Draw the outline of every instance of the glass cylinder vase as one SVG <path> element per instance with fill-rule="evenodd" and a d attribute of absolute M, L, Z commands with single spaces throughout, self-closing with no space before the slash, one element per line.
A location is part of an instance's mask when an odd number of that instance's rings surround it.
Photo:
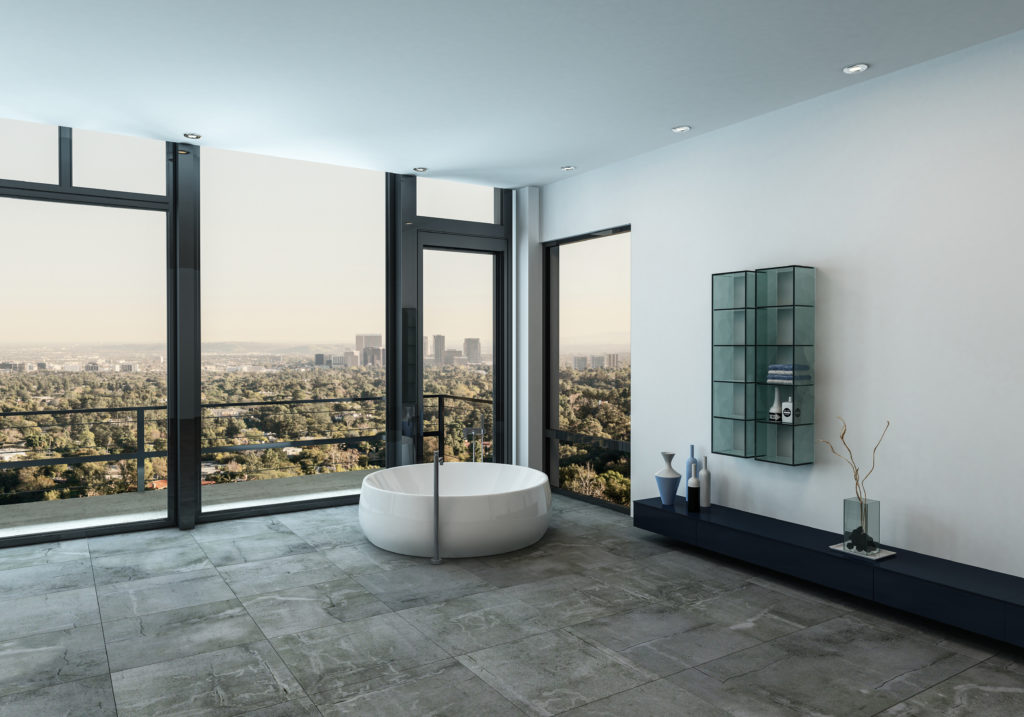
<path fill-rule="evenodd" d="M 855 497 L 844 500 L 843 521 L 843 547 L 848 551 L 866 555 L 876 554 L 880 549 L 880 502 L 872 499 L 861 500 Z"/>

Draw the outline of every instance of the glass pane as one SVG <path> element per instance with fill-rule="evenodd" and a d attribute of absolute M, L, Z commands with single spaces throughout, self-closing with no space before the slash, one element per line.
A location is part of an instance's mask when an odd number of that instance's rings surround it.
<path fill-rule="evenodd" d="M 736 272 L 728 274 L 717 274 L 712 276 L 713 286 L 713 309 L 723 309 L 753 307 L 755 297 L 754 292 L 755 281 L 753 272 Z"/>
<path fill-rule="evenodd" d="M 438 436 L 443 437 L 444 459 L 458 461 L 493 461 L 493 328 L 494 257 L 488 254 L 434 250 L 424 250 L 423 255 L 424 378 L 423 382 L 424 430 L 423 461 L 430 461 L 438 447 Z"/>
<path fill-rule="evenodd" d="M 720 346 L 744 346 L 748 344 L 753 344 L 755 335 L 754 310 L 713 310 L 713 345 Z"/>
<path fill-rule="evenodd" d="M 0 305 L 17 309 L 3 312 L 0 323 L 0 537 L 167 517 L 166 220 L 165 213 L 0 198 L 0 236 L 4 236 L 4 261 L 19 270 L 7 272 L 0 284 Z M 28 461 L 66 459 L 55 465 L 24 465 Z"/>
<path fill-rule="evenodd" d="M 384 173 L 205 148 L 201 165 L 202 217 L 202 368 L 203 414 L 202 497 L 203 512 L 358 493 L 364 474 L 384 462 L 385 398 L 385 186 Z"/>
<path fill-rule="evenodd" d="M 712 452 L 742 457 L 753 457 L 755 448 L 755 428 L 756 422 L 752 420 L 747 421 L 718 418 L 712 418 Z"/>
<path fill-rule="evenodd" d="M 631 396 L 630 325 L 630 233 L 622 233 L 559 246 L 559 384 L 558 389 L 559 429 L 586 436 L 629 442 L 631 434 L 630 402 Z M 580 456 L 605 456 L 613 444 L 594 443 L 585 453 L 560 458 L 560 475 L 566 466 L 578 464 L 588 477 L 591 469 L 600 477 L 604 463 L 580 463 Z M 608 487 L 603 499 L 620 503 L 619 489 L 612 487 L 618 479 L 597 482 Z M 625 473 L 621 467 L 610 469 L 625 477 L 628 503 L 628 463 L 626 459 Z M 583 486 L 592 484 L 583 478 L 573 484 Z M 560 450 L 577 450 L 563 443 Z M 591 494 L 566 485 L 569 490 Z M 615 457 L 617 467 L 622 462 Z"/>
<path fill-rule="evenodd" d="M 72 133 L 72 163 L 73 185 L 83 187 L 158 195 L 166 195 L 166 144 L 158 140 L 75 129 Z"/>
<path fill-rule="evenodd" d="M 55 184 L 59 183 L 59 132 L 56 126 L 0 118 L 0 179 Z"/>
<path fill-rule="evenodd" d="M 559 483 L 560 487 L 578 494 L 601 499 L 619 505 L 630 505 L 630 454 L 601 444 L 582 441 L 558 441 L 559 459 Z"/>
<path fill-rule="evenodd" d="M 755 381 L 754 347 L 740 346 L 713 346 L 713 380 L 718 381 L 751 382 Z"/>
<path fill-rule="evenodd" d="M 494 208 L 494 187 L 421 177 L 416 178 L 417 215 L 432 217 L 489 223 L 495 223 Z"/>

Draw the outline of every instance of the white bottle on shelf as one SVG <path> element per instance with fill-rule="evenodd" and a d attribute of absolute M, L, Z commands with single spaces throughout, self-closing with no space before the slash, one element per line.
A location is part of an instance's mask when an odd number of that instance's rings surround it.
<path fill-rule="evenodd" d="M 781 404 L 781 421 L 785 424 L 792 424 L 794 417 L 792 398 L 792 396 L 789 396 L 786 401 Z"/>

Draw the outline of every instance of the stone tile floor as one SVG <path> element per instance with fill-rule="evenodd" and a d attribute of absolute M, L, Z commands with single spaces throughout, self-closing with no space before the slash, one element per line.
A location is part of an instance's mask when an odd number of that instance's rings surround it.
<path fill-rule="evenodd" d="M 361 538 L 355 506 L 201 525 L 191 532 L 163 530 L 0 550 L 0 717 L 200 716 L 469 715 L 1020 715 L 1024 714 L 1024 652 L 682 547 L 631 527 L 628 516 L 556 495 L 551 531 L 536 545 L 517 553 L 478 559 L 449 560 L 440 566 L 378 550 Z"/>

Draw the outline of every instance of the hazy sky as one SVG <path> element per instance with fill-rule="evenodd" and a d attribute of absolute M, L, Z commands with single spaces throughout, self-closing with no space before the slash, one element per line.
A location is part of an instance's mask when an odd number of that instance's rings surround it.
<path fill-rule="evenodd" d="M 606 345 L 628 348 L 630 337 L 630 233 L 625 233 L 564 245 L 559 248 L 559 348 L 562 353 L 578 350 L 597 350 Z"/>
<path fill-rule="evenodd" d="M 299 344 L 345 344 L 361 333 L 385 333 L 385 174 L 378 172 L 203 147 L 201 162 L 201 297 L 203 342 L 255 342 Z M 158 212 L 0 199 L 0 240 L 3 246 L 0 343 L 163 343 L 166 339 L 165 216 Z M 581 344 L 629 344 L 629 236 L 621 235 L 561 247 L 561 350 Z M 424 257 L 424 335 L 446 334 L 449 348 L 461 348 L 464 337 L 480 337 L 483 351 L 491 351 L 493 259 L 487 255 L 432 251 Z M 80 185 L 158 193 L 163 180 L 162 142 L 75 131 L 75 181 Z M 56 182 L 56 128 L 0 119 L 0 177 Z M 420 213 L 484 221 L 494 220 L 491 188 L 425 179 L 418 188 Z"/>

